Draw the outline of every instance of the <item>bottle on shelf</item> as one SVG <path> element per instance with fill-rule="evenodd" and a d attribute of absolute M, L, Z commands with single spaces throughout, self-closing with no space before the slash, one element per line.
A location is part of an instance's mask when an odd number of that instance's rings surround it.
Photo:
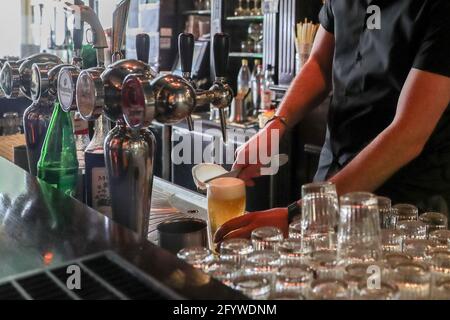
<path fill-rule="evenodd" d="M 272 103 L 275 99 L 275 92 L 270 88 L 275 84 L 274 79 L 274 71 L 272 66 L 271 65 L 267 65 L 266 71 L 265 71 L 263 84 L 262 89 L 261 110 L 269 110 L 273 108 L 273 103 Z"/>
<path fill-rule="evenodd" d="M 264 79 L 264 74 L 261 62 L 257 59 L 254 63 L 254 69 L 252 73 L 251 80 L 251 84 L 252 100 L 253 108 L 252 112 L 254 116 L 257 116 L 261 105 L 262 91 L 262 86 Z"/>
<path fill-rule="evenodd" d="M 104 143 L 109 131 L 109 123 L 106 117 L 101 116 L 96 120 L 95 127 L 95 132 L 93 137 L 85 152 L 86 173 L 85 176 L 86 195 L 85 196 L 87 205 L 109 217 L 110 217 L 112 212 L 107 171 L 105 161 Z"/>
<path fill-rule="evenodd" d="M 248 99 L 248 96 L 247 96 L 251 89 L 251 72 L 248 64 L 248 60 L 246 59 L 242 59 L 242 64 L 238 74 L 237 85 L 238 95 L 242 95 L 243 96 L 245 101 L 244 104 L 245 109 L 248 110 L 251 108 L 251 99 Z"/>
<path fill-rule="evenodd" d="M 79 169 L 84 173 L 85 167 L 85 151 L 88 146 L 90 142 L 89 133 L 89 123 L 81 118 L 80 114 L 78 112 L 74 112 L 73 123 L 75 139 L 77 153 L 77 157 L 79 165 Z"/>
<path fill-rule="evenodd" d="M 243 59 L 241 67 L 238 74 L 237 83 L 237 94 L 231 106 L 231 113 L 229 119 L 231 122 L 240 123 L 247 121 L 248 110 L 251 109 L 251 97 L 250 93 L 251 79 L 251 73 L 249 68 L 247 59 Z"/>
<path fill-rule="evenodd" d="M 247 92 L 250 88 L 250 83 L 251 73 L 248 64 L 248 60 L 246 59 L 242 59 L 242 64 L 238 74 L 237 84 L 238 88 L 238 93 L 241 92 Z"/>
<path fill-rule="evenodd" d="M 64 112 L 59 105 L 59 103 L 55 103 L 51 120 L 45 138 L 40 158 L 38 164 L 38 178 L 53 186 L 68 195 L 75 196 L 77 187 L 78 169 L 78 163 L 72 121 L 70 113 Z"/>

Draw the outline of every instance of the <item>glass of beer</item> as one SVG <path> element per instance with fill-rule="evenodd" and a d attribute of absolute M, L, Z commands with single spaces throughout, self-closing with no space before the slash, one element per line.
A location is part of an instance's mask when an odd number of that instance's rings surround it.
<path fill-rule="evenodd" d="M 225 178 L 218 178 L 208 183 L 207 191 L 208 205 L 208 213 L 210 225 L 211 239 L 212 239 L 218 228 L 228 221 L 244 214 L 246 205 L 246 193 L 245 184 L 243 180 L 236 178 L 227 177 Z"/>

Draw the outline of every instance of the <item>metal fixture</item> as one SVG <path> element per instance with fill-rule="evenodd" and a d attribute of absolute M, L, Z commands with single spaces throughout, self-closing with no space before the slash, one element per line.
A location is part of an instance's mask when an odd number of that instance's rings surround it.
<path fill-rule="evenodd" d="M 196 90 L 190 82 L 189 66 L 191 66 L 194 47 L 191 34 L 180 34 L 179 43 L 180 57 L 182 62 L 183 78 L 172 74 L 160 76 L 154 80 L 143 75 L 130 75 L 124 81 L 122 93 L 122 107 L 125 120 L 129 126 L 134 128 L 147 127 L 154 119 L 164 124 L 175 124 L 190 116 L 196 107 L 209 104 L 219 110 L 220 116 L 223 140 L 227 142 L 225 109 L 229 107 L 232 101 L 233 93 L 225 78 L 228 62 L 228 56 L 230 43 L 228 34 L 219 33 L 214 36 L 213 42 L 216 71 L 216 79 L 210 90 Z"/>

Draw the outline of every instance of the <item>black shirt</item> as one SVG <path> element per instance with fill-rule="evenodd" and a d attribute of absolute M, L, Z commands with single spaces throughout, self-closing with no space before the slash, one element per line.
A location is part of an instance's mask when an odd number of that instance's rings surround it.
<path fill-rule="evenodd" d="M 410 71 L 414 68 L 450 77 L 450 0 L 326 0 L 319 17 L 322 26 L 335 37 L 335 52 L 333 64 L 333 95 L 328 118 L 328 131 L 326 147 L 332 158 L 327 170 L 341 169 L 390 124 L 394 118 L 400 93 Z M 404 196 L 413 189 L 421 194 L 428 196 L 447 192 L 450 198 L 450 107 L 442 117 L 421 155 L 395 175 L 382 189 L 387 189 L 392 197 L 404 188 L 402 200 L 412 200 Z M 367 20 L 374 12 L 367 13 L 367 8 L 373 4 L 380 8 L 381 29 L 368 29 Z"/>

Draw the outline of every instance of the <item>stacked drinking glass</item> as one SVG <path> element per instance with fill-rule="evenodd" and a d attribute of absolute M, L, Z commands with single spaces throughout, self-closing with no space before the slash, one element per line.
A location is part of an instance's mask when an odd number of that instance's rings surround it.
<path fill-rule="evenodd" d="M 450 299 L 450 233 L 446 216 L 436 212 L 429 212 L 419 215 L 417 207 L 407 204 L 392 205 L 390 199 L 363 192 L 350 193 L 338 198 L 335 186 L 331 183 L 315 183 L 302 186 L 302 217 L 289 226 L 289 236 L 285 239 L 281 230 L 269 226 L 253 230 L 251 239 L 233 239 L 224 241 L 220 247 L 220 253 L 217 257 L 207 248 L 187 248 L 179 252 L 179 257 L 207 274 L 253 299 L 314 299 L 318 300 L 341 299 L 387 300 L 408 299 Z"/>

